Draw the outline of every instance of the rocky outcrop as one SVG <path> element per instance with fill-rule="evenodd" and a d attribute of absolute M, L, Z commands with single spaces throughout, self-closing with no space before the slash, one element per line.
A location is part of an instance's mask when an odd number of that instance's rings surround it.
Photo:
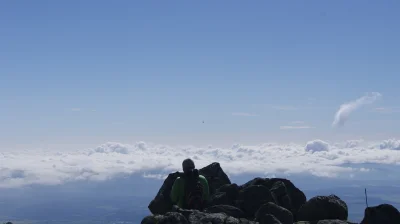
<path fill-rule="evenodd" d="M 361 224 L 399 224 L 400 222 L 400 213 L 394 206 L 387 204 L 383 204 L 378 206 L 373 207 L 369 207 L 365 209 L 364 219 L 362 220 Z"/>
<path fill-rule="evenodd" d="M 259 223 L 262 224 L 282 224 L 276 217 L 270 214 L 264 214 L 266 215 L 262 216 Z"/>
<path fill-rule="evenodd" d="M 189 223 L 187 219 L 182 214 L 175 212 L 169 212 L 164 215 L 148 216 L 143 219 L 141 223 L 142 224 L 173 224 L 171 223 L 178 224 L 187 224 Z"/>
<path fill-rule="evenodd" d="M 307 201 L 304 193 L 293 184 L 290 180 L 278 178 L 255 178 L 240 186 L 231 182 L 218 163 L 213 163 L 199 170 L 199 173 L 205 176 L 210 186 L 210 199 L 207 203 L 206 208 L 202 211 L 181 209 L 173 206 L 169 196 L 175 179 L 183 174 L 178 172 L 172 173 L 167 177 L 154 199 L 150 203 L 148 207 L 153 215 L 145 217 L 141 223 L 146 224 L 266 224 L 352 224 L 347 220 L 348 216 L 348 209 L 346 203 L 335 195 L 323 196 L 317 196 Z M 361 224 L 400 224 L 400 214 L 398 210 L 392 206 L 384 204 L 374 207 L 370 207 L 365 210 L 365 216 Z"/>
<path fill-rule="evenodd" d="M 155 197 L 150 203 L 148 207 L 151 213 L 154 214 L 164 214 L 171 210 L 172 208 L 172 203 L 170 198 L 170 194 L 174 181 L 182 174 L 178 172 L 176 172 L 168 175 L 160 189 Z"/>
<path fill-rule="evenodd" d="M 311 199 L 303 205 L 300 209 L 297 214 L 297 219 L 300 221 L 313 221 L 330 219 L 347 220 L 348 216 L 348 209 L 346 203 L 339 198 L 335 195 L 328 196 L 318 196 Z"/>
<path fill-rule="evenodd" d="M 271 194 L 271 193 L 267 187 L 260 185 L 252 185 L 250 186 L 245 188 L 240 191 L 238 196 L 237 205 L 240 208 L 245 212 L 246 217 L 250 218 L 253 217 L 257 210 L 264 204 L 273 201 Z"/>
<path fill-rule="evenodd" d="M 194 210 L 187 210 L 179 209 L 175 212 L 169 212 L 164 215 L 147 216 L 142 220 L 141 224 L 259 224 L 259 223 L 245 219 L 241 218 L 236 218 L 228 215 L 224 213 L 210 213 L 202 212 Z"/>
<path fill-rule="evenodd" d="M 231 216 L 237 218 L 244 218 L 245 216 L 244 212 L 238 208 L 228 205 L 217 205 L 213 206 L 206 208 L 204 212 L 207 213 L 224 213 L 229 216 Z"/>
<path fill-rule="evenodd" d="M 207 180 L 210 188 L 210 193 L 211 195 L 215 193 L 218 188 L 227 184 L 231 184 L 230 180 L 226 174 L 221 168 L 219 163 L 213 163 L 199 170 L 199 174 L 204 176 Z"/>
<path fill-rule="evenodd" d="M 156 196 L 150 203 L 148 207 L 152 214 L 165 214 L 172 209 L 172 203 L 170 199 L 170 194 L 174 181 L 183 174 L 179 172 L 175 172 L 168 175 Z M 229 179 L 225 172 L 221 168 L 219 163 L 213 163 L 199 170 L 199 174 L 205 176 L 209 184 L 210 188 L 210 194 L 212 195 L 216 190 L 222 186 L 227 184 L 231 184 Z"/>
<path fill-rule="evenodd" d="M 293 224 L 293 217 L 292 213 L 288 210 L 274 203 L 269 202 L 261 206 L 258 210 L 255 215 L 255 220 L 260 222 L 261 224 L 264 218 L 265 220 L 265 215 L 271 215 L 273 216 L 283 224 Z"/>
<path fill-rule="evenodd" d="M 299 209 L 306 201 L 306 197 L 304 193 L 296 187 L 290 180 L 278 178 L 256 178 L 241 186 L 241 189 L 247 188 L 253 185 L 261 185 L 268 188 L 275 203 L 276 204 L 287 209 L 292 212 L 296 220 L 296 214 Z"/>

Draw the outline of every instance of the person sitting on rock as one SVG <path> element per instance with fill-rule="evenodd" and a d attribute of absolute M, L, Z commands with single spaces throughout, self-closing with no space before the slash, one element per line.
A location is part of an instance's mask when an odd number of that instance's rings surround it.
<path fill-rule="evenodd" d="M 173 184 L 170 196 L 173 204 L 183 209 L 190 209 L 203 210 L 206 202 L 208 201 L 209 195 L 209 187 L 207 179 L 203 175 L 199 175 L 199 173 L 195 166 L 194 162 L 190 159 L 185 159 L 182 164 L 183 171 L 183 175 L 177 178 Z"/>

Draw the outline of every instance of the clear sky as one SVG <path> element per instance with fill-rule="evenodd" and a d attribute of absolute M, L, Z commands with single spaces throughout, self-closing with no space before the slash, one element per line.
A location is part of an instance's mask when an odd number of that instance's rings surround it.
<path fill-rule="evenodd" d="M 1 1 L 0 6 L 0 136 L 1 147 L 14 148 L 30 146 L 39 147 L 79 147 L 95 145 L 110 141 L 124 142 L 147 141 L 166 144 L 214 144 L 306 141 L 318 138 L 326 140 L 345 139 L 385 139 L 400 136 L 399 126 L 400 98 L 399 88 L 400 74 L 400 1 L 251 1 L 200 1 L 42 1 Z M 331 127 L 334 117 L 341 104 L 358 99 L 368 92 L 378 92 L 383 95 L 379 100 L 355 110 L 343 127 Z M 281 126 L 304 127 L 300 129 L 286 129 Z"/>

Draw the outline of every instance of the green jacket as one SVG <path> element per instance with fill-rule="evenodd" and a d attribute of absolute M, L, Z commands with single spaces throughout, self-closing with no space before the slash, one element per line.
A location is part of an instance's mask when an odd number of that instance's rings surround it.
<path fill-rule="evenodd" d="M 185 188 L 184 190 L 185 184 L 185 180 L 179 177 L 178 177 L 173 184 L 170 196 L 173 203 L 174 204 L 178 205 L 181 208 L 183 208 L 184 198 Z M 203 186 L 203 200 L 206 201 L 209 199 L 209 187 L 207 179 L 204 176 L 200 175 L 199 176 L 200 182 Z"/>

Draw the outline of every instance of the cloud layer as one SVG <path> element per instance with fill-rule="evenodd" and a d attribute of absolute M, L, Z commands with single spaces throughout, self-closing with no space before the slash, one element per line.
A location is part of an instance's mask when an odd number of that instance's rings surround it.
<path fill-rule="evenodd" d="M 372 92 L 372 93 L 366 95 L 358 99 L 357 100 L 342 104 L 339 109 L 336 113 L 332 125 L 335 126 L 343 126 L 348 119 L 351 113 L 360 108 L 361 106 L 372 103 L 379 99 L 382 95 L 380 93 L 376 92 Z"/>
<path fill-rule="evenodd" d="M 109 142 L 93 149 L 56 152 L 49 150 L 0 151 L 0 187 L 12 187 L 33 184 L 62 184 L 66 182 L 81 180 L 102 181 L 120 175 L 137 173 L 144 174 L 148 177 L 160 177 L 172 171 L 181 170 L 181 160 L 190 157 L 195 160 L 197 167 L 202 167 L 216 161 L 220 163 L 229 175 L 255 173 L 262 175 L 289 174 L 308 174 L 317 176 L 336 177 L 357 173 L 364 167 L 354 168 L 357 164 L 371 163 L 400 165 L 400 142 L 395 139 L 378 142 L 367 142 L 359 140 L 333 144 L 320 140 L 311 141 L 303 145 L 293 144 L 280 144 L 270 143 L 251 146 L 247 146 L 236 144 L 229 148 L 203 147 L 171 147 L 164 145 L 154 145 L 141 142 L 131 145 Z"/>

